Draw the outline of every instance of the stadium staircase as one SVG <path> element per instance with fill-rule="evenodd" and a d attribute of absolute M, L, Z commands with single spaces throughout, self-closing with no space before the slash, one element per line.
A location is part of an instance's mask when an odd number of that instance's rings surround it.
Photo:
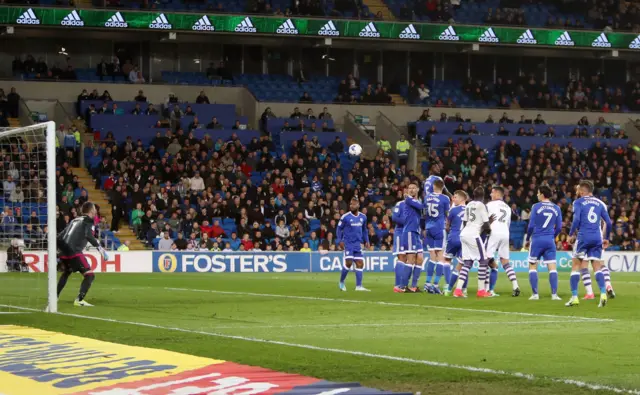
<path fill-rule="evenodd" d="M 379 10 L 382 14 L 383 20 L 387 21 L 391 21 L 396 20 L 395 16 L 387 6 L 382 0 L 363 0 L 363 2 L 369 9 L 373 14 L 377 13 Z"/>
<path fill-rule="evenodd" d="M 392 99 L 392 103 L 395 105 L 406 105 L 406 102 L 402 95 L 398 94 L 390 94 L 390 95 Z"/>
<path fill-rule="evenodd" d="M 112 219 L 112 207 L 109 203 L 106 196 L 105 191 L 88 187 L 90 199 L 91 201 L 99 206 L 101 215 L 105 217 L 108 223 L 110 224 Z M 129 226 L 128 222 L 123 218 L 120 225 L 120 229 L 117 236 L 123 244 L 126 240 L 130 241 L 130 250 L 142 250 L 146 249 L 140 240 L 138 240 L 133 231 Z M 73 168 L 73 174 L 78 176 L 79 181 L 85 186 L 96 186 L 90 173 L 84 168 Z"/>

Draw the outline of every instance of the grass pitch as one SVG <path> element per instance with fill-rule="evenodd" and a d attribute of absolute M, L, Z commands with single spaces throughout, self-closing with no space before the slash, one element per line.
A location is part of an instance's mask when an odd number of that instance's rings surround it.
<path fill-rule="evenodd" d="M 366 386 L 388 390 L 421 392 L 425 394 L 578 394 L 610 392 L 640 393 L 640 274 L 613 274 L 613 281 L 618 297 L 603 309 L 597 309 L 597 301 L 583 301 L 579 307 L 567 308 L 563 304 L 568 298 L 568 275 L 564 273 L 560 277 L 563 302 L 551 302 L 545 274 L 540 275 L 541 301 L 528 301 L 530 291 L 525 274 L 518 274 L 523 295 L 512 299 L 510 285 L 502 272 L 497 289 L 501 297 L 489 299 L 457 299 L 425 294 L 395 294 L 391 292 L 393 275 L 365 273 L 365 284 L 372 293 L 354 293 L 353 274 L 347 280 L 349 292 L 340 292 L 337 287 L 339 273 L 313 274 L 167 274 L 98 274 L 87 300 L 97 306 L 93 308 L 77 308 L 72 306 L 81 278 L 74 274 L 63 293 L 59 306 L 61 314 L 0 314 L 0 324 L 17 324 L 126 344 L 164 349 L 258 366 L 335 381 L 359 382 Z M 46 275 L 17 273 L 0 275 L 0 304 L 39 309 L 45 306 Z M 472 274 L 469 293 L 475 296 L 476 275 Z"/>

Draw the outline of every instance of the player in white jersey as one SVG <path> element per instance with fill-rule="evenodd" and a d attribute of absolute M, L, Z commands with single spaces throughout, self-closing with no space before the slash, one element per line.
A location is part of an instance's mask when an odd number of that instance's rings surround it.
<path fill-rule="evenodd" d="M 506 272 L 509 279 L 512 283 L 513 291 L 512 296 L 519 296 L 520 292 L 515 272 L 509 262 L 509 253 L 510 227 L 512 211 L 510 207 L 504 201 L 504 188 L 500 186 L 493 186 L 491 192 L 491 201 L 486 205 L 489 216 L 496 219 L 491 224 L 491 233 L 488 238 L 486 247 L 488 256 L 490 269 L 489 280 L 485 284 L 485 290 L 490 297 L 499 296 L 494 290 L 498 274 L 498 265 L 494 259 L 497 252 L 501 263 Z"/>
<path fill-rule="evenodd" d="M 454 297 L 463 297 L 462 289 L 474 261 L 479 261 L 478 278 L 478 297 L 488 297 L 483 286 L 486 280 L 488 264 L 488 259 L 485 247 L 482 241 L 481 234 L 486 231 L 490 232 L 490 218 L 486 207 L 484 203 L 484 190 L 481 186 L 474 190 L 474 200 L 466 205 L 465 213 L 463 219 L 465 225 L 460 234 L 462 249 L 462 259 L 464 263 L 459 276 L 458 283 L 454 292 Z"/>

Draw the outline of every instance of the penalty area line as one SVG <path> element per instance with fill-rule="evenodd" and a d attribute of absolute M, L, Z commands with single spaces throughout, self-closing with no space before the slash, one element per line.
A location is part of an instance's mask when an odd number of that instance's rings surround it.
<path fill-rule="evenodd" d="M 365 352 L 322 347 L 311 345 L 233 335 L 157 325 L 139 322 L 127 321 L 59 312 L 54 314 L 83 319 L 164 330 L 222 338 L 227 339 L 282 346 L 324 352 L 347 355 L 399 362 L 418 364 L 428 366 L 454 369 L 487 374 L 533 380 L 540 379 L 588 389 L 595 391 L 604 390 L 624 394 L 640 395 L 640 390 L 621 388 L 607 385 L 585 382 L 577 380 L 540 376 L 536 376 L 532 374 L 471 366 L 467 365 L 451 364 L 444 362 L 417 359 Z M 10 307 L 22 310 L 39 312 L 41 310 L 21 307 L 0 305 L 0 307 Z"/>
<path fill-rule="evenodd" d="M 500 314 L 533 317 L 541 317 L 557 319 L 564 319 L 575 322 L 578 321 L 601 322 L 613 322 L 613 319 L 585 317 L 569 316 L 533 313 L 480 309 L 420 304 L 390 302 L 346 299 L 288 295 L 228 291 L 208 290 L 165 287 L 165 290 L 185 292 L 215 293 L 222 294 L 267 297 L 304 300 L 336 302 L 363 304 L 368 304 L 399 307 L 408 307 L 427 308 L 478 313 Z"/>

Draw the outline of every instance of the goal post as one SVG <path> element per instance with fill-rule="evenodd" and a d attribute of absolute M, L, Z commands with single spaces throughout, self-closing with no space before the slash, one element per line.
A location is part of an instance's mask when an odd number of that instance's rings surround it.
<path fill-rule="evenodd" d="M 0 247 L 3 253 L 7 251 L 6 262 L 0 262 L 0 271 L 6 266 L 6 271 L 29 271 L 20 259 L 9 259 L 9 248 L 14 247 L 12 253 L 18 251 L 39 259 L 37 273 L 3 273 L 3 279 L 0 283 L 0 309 L 44 310 L 53 313 L 57 312 L 57 236 L 56 225 L 57 221 L 56 164 L 57 153 L 56 142 L 56 124 L 52 121 L 14 128 L 0 128 L 0 147 L 2 166 L 2 203 L 0 221 Z M 47 306 L 42 306 L 45 299 Z"/>

